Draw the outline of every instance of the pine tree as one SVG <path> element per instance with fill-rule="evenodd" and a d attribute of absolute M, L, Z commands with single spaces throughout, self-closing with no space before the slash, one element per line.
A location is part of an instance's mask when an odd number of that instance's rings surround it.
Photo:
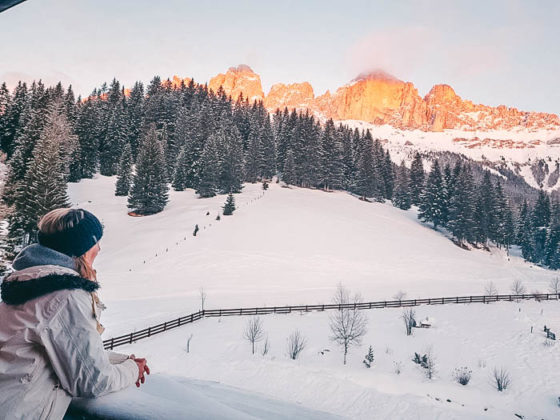
<path fill-rule="evenodd" d="M 221 151 L 220 167 L 219 188 L 222 193 L 236 193 L 241 192 L 243 177 L 243 143 L 239 131 L 235 126 L 227 124 L 224 130 L 219 130 L 218 139 Z"/>
<path fill-rule="evenodd" d="M 7 153 L 8 157 L 11 157 L 14 151 L 16 139 L 18 135 L 26 124 L 26 116 L 29 115 L 30 101 L 28 89 L 26 84 L 19 81 L 10 100 L 5 98 L 3 100 L 5 108 L 5 112 L 2 118 L 2 132 L 0 132 L 0 147 Z"/>
<path fill-rule="evenodd" d="M 196 192 L 202 198 L 215 196 L 218 188 L 220 169 L 220 158 L 218 150 L 218 141 L 215 133 L 208 138 L 208 139 L 204 147 L 200 161 L 200 178 Z"/>
<path fill-rule="evenodd" d="M 321 167 L 322 171 L 321 175 L 320 184 L 325 190 L 337 189 L 342 187 L 343 183 L 343 162 L 342 147 L 332 120 L 328 120 L 325 126 L 321 140 Z"/>
<path fill-rule="evenodd" d="M 541 262 L 545 257 L 545 245 L 547 234 L 547 229 L 550 223 L 551 213 L 549 196 L 541 189 L 539 192 L 531 218 L 533 230 L 534 252 L 534 262 Z"/>
<path fill-rule="evenodd" d="M 158 140 L 156 131 L 153 124 L 148 130 L 140 146 L 137 158 L 136 167 L 136 172 L 133 178 L 133 182 L 128 199 L 128 207 L 136 213 L 144 215 L 148 215 L 160 212 L 164 209 L 168 201 L 168 190 L 167 177 L 165 171 L 165 162 L 162 147 Z"/>
<path fill-rule="evenodd" d="M 178 155 L 173 176 L 172 187 L 177 191 L 183 191 L 187 186 L 187 177 L 188 165 L 187 156 L 183 147 Z"/>
<path fill-rule="evenodd" d="M 474 220 L 475 224 L 474 229 L 474 240 L 480 243 L 486 243 L 489 239 L 495 241 L 497 237 L 497 232 L 498 222 L 496 218 L 497 211 L 497 207 L 493 184 L 492 184 L 489 171 L 485 171 L 481 182 L 476 191 L 476 200 L 474 216 Z"/>
<path fill-rule="evenodd" d="M 10 219 L 10 237 L 22 245 L 36 241 L 37 223 L 41 217 L 53 209 L 61 207 L 68 207 L 68 197 L 66 191 L 66 186 L 64 170 L 64 163 L 61 157 L 61 146 L 60 141 L 52 127 L 46 126 L 33 151 L 33 156 L 25 175 L 18 189 L 14 203 L 15 211 L 14 217 Z M 51 118 L 55 118 L 54 114 Z"/>
<path fill-rule="evenodd" d="M 410 185 L 411 201 L 413 205 L 420 205 L 420 199 L 424 186 L 424 179 L 425 175 L 424 172 L 422 159 L 419 153 L 416 153 L 413 160 L 411 165 L 410 178 Z"/>
<path fill-rule="evenodd" d="M 287 150 L 286 158 L 282 175 L 282 180 L 288 185 L 295 185 L 296 181 L 295 170 L 294 156 L 292 150 Z"/>
<path fill-rule="evenodd" d="M 373 147 L 371 142 L 365 146 L 361 153 L 360 159 L 357 165 L 357 173 L 353 185 L 354 192 L 361 196 L 362 200 L 370 197 L 375 197 L 377 198 L 382 195 L 380 191 L 379 182 L 376 171 Z"/>
<path fill-rule="evenodd" d="M 262 162 L 261 161 L 261 154 L 260 131 L 259 127 L 255 125 L 251 129 L 248 140 L 248 146 L 245 155 L 245 178 L 247 182 L 253 183 L 257 181 L 261 175 Z"/>
<path fill-rule="evenodd" d="M 117 175 L 116 189 L 115 194 L 117 196 L 127 196 L 129 193 L 132 180 L 132 152 L 130 144 L 127 143 L 124 148 L 120 158 L 119 163 Z"/>
<path fill-rule="evenodd" d="M 449 216 L 449 229 L 458 241 L 472 241 L 474 236 L 473 234 L 474 222 L 473 218 L 474 210 L 473 198 L 474 196 L 474 183 L 471 170 L 469 166 L 463 166 L 457 178 L 455 186 L 455 192 L 450 203 Z"/>
<path fill-rule="evenodd" d="M 9 112 L 11 105 L 12 99 L 9 91 L 5 82 L 0 87 L 0 150 L 5 152 L 6 154 L 11 153 L 12 146 L 11 142 L 13 139 L 7 136 L 8 122 Z"/>
<path fill-rule="evenodd" d="M 128 136 L 125 117 L 124 108 L 119 104 L 114 107 L 114 108 L 109 118 L 106 135 L 101 145 L 99 157 L 100 161 L 100 171 L 101 175 L 109 176 L 116 175 L 118 168 L 118 164 L 123 148 L 126 143 Z"/>
<path fill-rule="evenodd" d="M 495 241 L 498 247 L 504 246 L 508 252 L 510 247 L 515 241 L 515 227 L 513 221 L 513 213 L 511 209 L 502 187 L 501 181 L 498 179 L 495 186 L 495 209 L 496 213 L 495 217 L 497 225 L 496 228 L 496 236 Z"/>
<path fill-rule="evenodd" d="M 421 195 L 420 206 L 420 210 L 418 214 L 418 218 L 426 222 L 432 222 L 435 230 L 442 223 L 444 214 L 446 213 L 445 205 L 446 194 L 443 182 L 443 178 L 440 169 L 438 160 L 435 160 L 432 165 L 425 188 Z"/>
<path fill-rule="evenodd" d="M 131 146 L 132 155 L 135 159 L 136 156 L 143 125 L 144 101 L 144 88 L 142 82 L 136 82 L 133 87 L 130 93 L 130 96 L 127 103 L 127 113 L 126 118 L 128 138 L 128 142 Z"/>
<path fill-rule="evenodd" d="M 228 215 L 232 215 L 236 208 L 234 199 L 233 194 L 229 193 L 226 202 L 223 208 L 223 215 L 227 216 Z"/>
<path fill-rule="evenodd" d="M 79 107 L 76 125 L 76 134 L 78 135 L 80 155 L 75 165 L 78 167 L 74 170 L 79 172 L 80 176 L 84 178 L 92 178 L 97 171 L 99 156 L 98 150 L 99 146 L 99 111 L 97 105 L 97 99 L 93 98 L 89 98 Z"/>
<path fill-rule="evenodd" d="M 408 171 L 403 161 L 399 167 L 397 173 L 395 189 L 392 200 L 393 205 L 403 210 L 407 210 L 411 208 L 410 186 L 410 182 L 409 178 Z"/>
<path fill-rule="evenodd" d="M 521 208 L 517 225 L 517 242 L 521 249 L 523 258 L 529 261 L 535 261 L 535 248 L 532 223 L 530 210 L 526 200 L 525 200 Z"/>

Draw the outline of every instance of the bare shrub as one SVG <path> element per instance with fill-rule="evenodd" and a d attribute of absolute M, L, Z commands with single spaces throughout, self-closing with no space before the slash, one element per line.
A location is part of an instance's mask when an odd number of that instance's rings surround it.
<path fill-rule="evenodd" d="M 207 295 L 204 288 L 202 286 L 199 290 L 199 294 L 201 306 L 201 310 L 204 311 Z"/>
<path fill-rule="evenodd" d="M 399 290 L 393 297 L 394 300 L 401 301 L 405 299 L 407 295 L 407 293 L 401 290 Z"/>
<path fill-rule="evenodd" d="M 432 379 L 436 372 L 436 362 L 431 347 L 426 349 L 426 352 L 423 356 L 419 353 L 415 353 L 412 361 L 420 366 L 425 369 L 425 374 L 428 379 Z"/>
<path fill-rule="evenodd" d="M 287 343 L 287 349 L 288 355 L 291 359 L 296 360 L 298 356 L 305 347 L 306 343 L 306 339 L 302 335 L 299 330 L 295 330 L 288 338 Z"/>
<path fill-rule="evenodd" d="M 560 294 L 560 279 L 557 277 L 554 278 L 550 280 L 548 288 L 550 293 L 553 294 Z"/>
<path fill-rule="evenodd" d="M 496 296 L 498 295 L 498 291 L 494 283 L 495 282 L 490 281 L 486 283 L 484 287 L 484 294 L 487 296 Z"/>
<path fill-rule="evenodd" d="M 510 287 L 512 294 L 516 295 L 520 295 L 525 294 L 526 290 L 526 289 L 521 280 L 517 279 L 515 280 L 514 280 Z"/>
<path fill-rule="evenodd" d="M 261 351 L 262 356 L 266 356 L 268 353 L 270 349 L 270 345 L 269 340 L 267 335 L 266 337 L 263 346 L 262 353 Z"/>
<path fill-rule="evenodd" d="M 543 343 L 545 347 L 553 347 L 555 345 L 555 341 L 551 339 L 547 338 L 546 337 Z"/>
<path fill-rule="evenodd" d="M 406 309 L 404 309 L 402 314 L 402 318 L 404 322 L 406 330 L 406 335 L 409 336 L 412 334 L 412 328 L 416 326 L 417 324 L 415 318 L 415 313 L 414 309 L 410 308 Z"/>
<path fill-rule="evenodd" d="M 510 386 L 511 382 L 510 376 L 508 371 L 506 369 L 502 368 L 498 369 L 499 368 L 495 368 L 493 372 L 493 376 L 497 390 L 501 392 L 505 390 Z"/>
<path fill-rule="evenodd" d="M 461 367 L 459 368 L 455 368 L 453 374 L 453 378 L 459 383 L 464 386 L 468 384 L 469 383 L 472 376 L 472 370 L 471 370 L 467 367 Z"/>
<path fill-rule="evenodd" d="M 251 343 L 252 347 L 252 354 L 256 353 L 255 352 L 255 343 L 256 343 L 262 340 L 264 336 L 264 332 L 262 322 L 259 317 L 253 317 L 248 320 L 243 336 L 243 337 Z"/>
<path fill-rule="evenodd" d="M 393 365 L 395 374 L 400 375 L 402 371 L 402 362 L 400 361 L 393 361 Z"/>
<path fill-rule="evenodd" d="M 187 344 L 186 351 L 188 353 L 190 353 L 190 344 L 193 337 L 193 333 L 192 335 L 191 333 L 187 340 Z"/>
<path fill-rule="evenodd" d="M 330 327 L 332 334 L 331 339 L 343 347 L 344 355 L 344 364 L 346 364 L 348 350 L 351 345 L 357 345 L 361 344 L 361 340 L 367 331 L 367 319 L 364 313 L 357 309 L 352 309 L 344 308 L 336 311 L 330 317 Z M 338 287 L 333 300 L 335 304 L 341 305 L 350 303 L 350 292 L 340 284 Z M 362 302 L 360 297 L 357 293 L 352 301 L 355 303 Z"/>

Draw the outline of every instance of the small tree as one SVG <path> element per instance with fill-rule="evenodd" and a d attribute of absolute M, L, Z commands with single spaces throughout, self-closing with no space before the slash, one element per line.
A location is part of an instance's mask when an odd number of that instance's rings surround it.
<path fill-rule="evenodd" d="M 556 278 L 551 279 L 549 283 L 549 292 L 552 294 L 560 294 L 560 280 L 558 277 L 554 277 Z"/>
<path fill-rule="evenodd" d="M 255 344 L 263 339 L 264 333 L 262 322 L 259 317 L 253 317 L 248 320 L 243 336 L 243 337 L 251 343 L 252 349 L 252 354 L 256 353 L 255 352 Z"/>
<path fill-rule="evenodd" d="M 198 224 L 196 224 L 193 232 L 193 236 L 196 236 L 199 230 Z"/>
<path fill-rule="evenodd" d="M 526 290 L 526 289 L 521 280 L 517 279 L 515 280 L 514 280 L 510 288 L 511 292 L 515 295 L 520 295 L 525 294 Z"/>
<path fill-rule="evenodd" d="M 203 287 L 202 286 L 199 290 L 199 294 L 201 303 L 201 310 L 204 311 L 205 303 L 207 295 Z"/>
<path fill-rule="evenodd" d="M 117 172 L 118 177 L 117 178 L 115 196 L 127 196 L 129 192 L 132 180 L 132 153 L 130 144 L 127 143 L 124 148 L 122 153 L 120 159 Z"/>
<path fill-rule="evenodd" d="M 415 312 L 412 308 L 407 308 L 409 309 L 404 309 L 402 314 L 402 318 L 404 322 L 406 330 L 406 335 L 408 336 L 412 335 L 412 327 L 416 327 Z"/>
<path fill-rule="evenodd" d="M 234 199 L 233 194 L 230 193 L 227 198 L 226 202 L 223 208 L 223 215 L 232 215 L 236 208 Z"/>
<path fill-rule="evenodd" d="M 502 368 L 498 369 L 499 368 L 495 368 L 493 372 L 493 376 L 496 386 L 497 390 L 501 392 L 507 389 L 509 386 L 511 382 L 510 378 L 509 373 L 506 369 Z"/>
<path fill-rule="evenodd" d="M 270 349 L 270 345 L 268 336 L 266 336 L 263 347 L 262 352 L 262 356 L 266 356 L 268 353 Z"/>
<path fill-rule="evenodd" d="M 368 351 L 368 352 L 365 356 L 364 360 L 363 361 L 364 365 L 368 368 L 371 368 L 371 364 L 372 366 L 374 359 L 374 355 L 373 348 L 370 344 Z"/>
<path fill-rule="evenodd" d="M 341 308 L 330 317 L 330 327 L 332 334 L 331 339 L 343 347 L 344 355 L 344 364 L 346 364 L 348 350 L 351 345 L 360 345 L 362 337 L 367 333 L 367 319 L 365 315 L 357 309 L 353 308 Z M 345 305 L 350 303 L 350 292 L 340 284 L 337 289 L 334 299 L 334 304 Z M 359 303 L 361 300 L 358 294 L 354 298 L 354 303 Z"/>
<path fill-rule="evenodd" d="M 498 295 L 498 292 L 494 282 L 490 281 L 486 283 L 484 287 L 484 294 L 487 296 L 494 296 Z"/>
<path fill-rule="evenodd" d="M 301 334 L 299 330 L 295 330 L 288 338 L 287 343 L 287 351 L 288 355 L 292 360 L 296 360 L 300 352 L 305 348 L 306 344 L 306 340 Z"/>

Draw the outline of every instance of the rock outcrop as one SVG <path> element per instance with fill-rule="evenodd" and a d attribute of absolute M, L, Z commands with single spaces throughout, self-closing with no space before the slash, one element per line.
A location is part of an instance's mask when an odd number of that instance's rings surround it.
<path fill-rule="evenodd" d="M 236 101 L 241 94 L 251 102 L 264 100 L 265 107 L 271 112 L 287 107 L 288 109 L 307 110 L 321 117 L 337 120 L 360 120 L 379 125 L 387 124 L 402 129 L 419 129 L 429 131 L 441 131 L 447 129 L 480 130 L 503 129 L 507 130 L 525 128 L 530 130 L 560 127 L 560 118 L 555 114 L 521 111 L 501 105 L 496 107 L 476 104 L 457 95 L 451 86 L 445 84 L 435 85 L 423 99 L 412 83 L 402 81 L 382 71 L 377 71 L 360 75 L 349 84 L 339 88 L 334 93 L 328 92 L 315 98 L 312 86 L 306 82 L 286 85 L 281 83 L 273 85 L 266 97 L 262 88 L 260 77 L 247 66 L 241 65 L 230 69 L 224 74 L 220 74 L 210 80 L 209 87 L 216 93 L 220 87 Z"/>
<path fill-rule="evenodd" d="M 230 67 L 225 74 L 219 74 L 211 79 L 208 86 L 212 91 L 217 92 L 222 87 L 226 94 L 236 100 L 242 95 L 251 102 L 264 100 L 264 94 L 261 83 L 260 76 L 253 72 L 253 71 L 248 65 L 240 65 L 236 67 Z"/>

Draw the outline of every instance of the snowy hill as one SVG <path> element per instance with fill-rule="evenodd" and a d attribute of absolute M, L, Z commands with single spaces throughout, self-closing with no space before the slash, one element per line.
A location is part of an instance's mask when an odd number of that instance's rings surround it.
<path fill-rule="evenodd" d="M 131 217 L 127 215 L 126 198 L 113 196 L 115 178 L 99 177 L 68 186 L 72 203 L 90 210 L 100 217 L 105 226 L 105 232 L 96 266 L 102 286 L 101 296 L 109 308 L 104 315 L 107 338 L 200 309 L 199 289 L 203 287 L 207 296 L 206 308 L 295 304 L 329 303 L 338 282 L 362 294 L 364 300 L 390 299 L 398 290 L 406 291 L 408 298 L 482 294 L 486 282 L 493 281 L 501 293 L 508 293 L 513 279 L 522 279 L 528 291 L 545 290 L 554 272 L 527 264 L 518 257 L 508 258 L 503 251 L 494 249 L 491 253 L 479 250 L 466 251 L 456 246 L 440 233 L 418 222 L 414 211 L 405 212 L 386 204 L 363 202 L 344 192 L 326 193 L 322 191 L 296 188 L 282 188 L 276 183 L 263 195 L 260 184 L 248 184 L 236 198 L 238 209 L 233 216 L 215 219 L 225 201 L 224 195 L 208 199 L 198 199 L 192 190 L 171 193 L 170 202 L 163 212 L 149 217 Z M 195 238 L 192 234 L 196 223 L 201 230 Z"/>

